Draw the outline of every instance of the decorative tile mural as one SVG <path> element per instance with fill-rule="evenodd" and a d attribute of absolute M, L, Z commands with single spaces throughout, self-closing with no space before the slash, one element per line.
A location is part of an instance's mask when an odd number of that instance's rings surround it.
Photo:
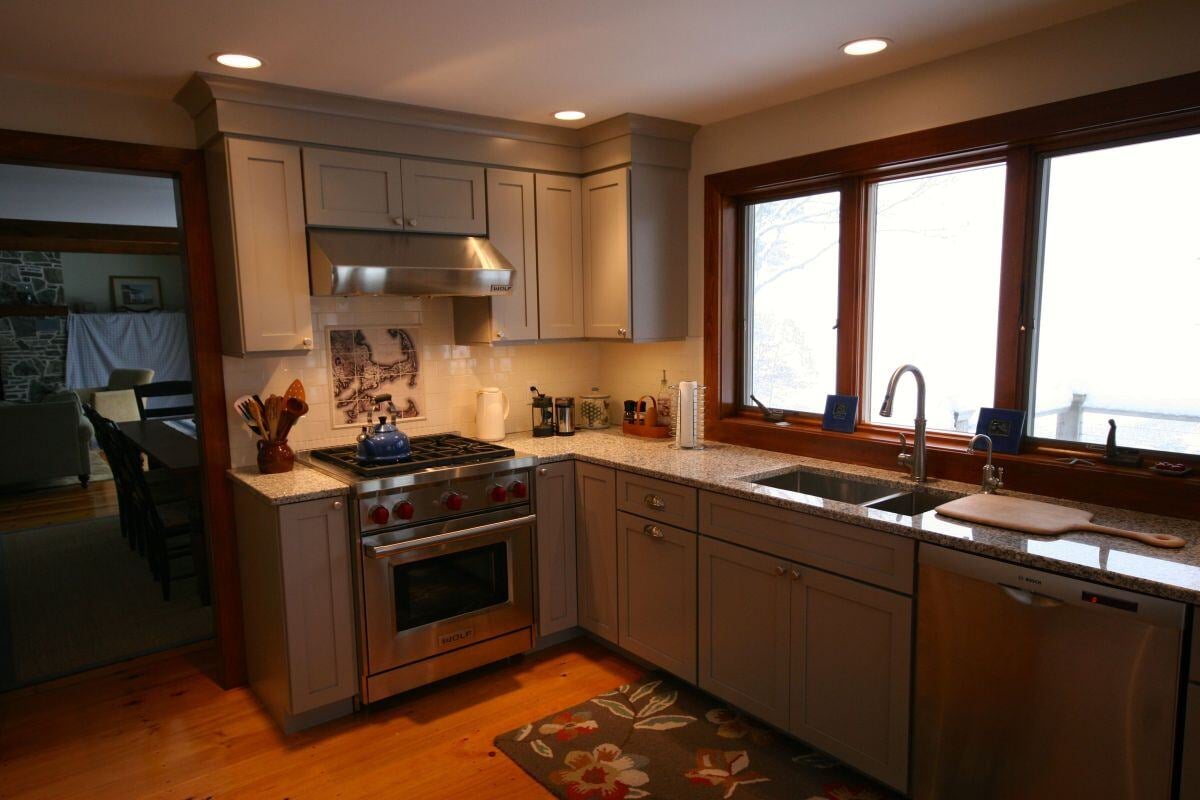
<path fill-rule="evenodd" d="M 377 394 L 390 393 L 393 412 L 403 419 L 423 419 L 425 415 L 424 385 L 422 381 L 420 352 L 414 328 L 384 327 L 364 328 L 332 328 L 328 330 L 330 357 L 330 381 L 333 407 L 332 420 L 333 427 L 349 427 L 370 424 Z"/>

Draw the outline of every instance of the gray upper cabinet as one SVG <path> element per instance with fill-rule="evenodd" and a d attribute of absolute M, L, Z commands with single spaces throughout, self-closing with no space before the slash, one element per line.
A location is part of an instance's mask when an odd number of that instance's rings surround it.
<path fill-rule="evenodd" d="M 402 160 L 397 157 L 306 147 L 303 151 L 306 220 L 310 225 L 321 226 L 399 230 L 403 228 L 402 179 Z"/>
<path fill-rule="evenodd" d="M 780 728 L 787 729 L 789 721 L 789 630 L 789 586 L 786 561 L 701 536 L 699 544 L 699 687 Z"/>
<path fill-rule="evenodd" d="M 538 294 L 539 335 L 541 339 L 581 338 L 584 334 L 584 288 L 581 183 L 579 178 L 539 174 L 535 178 L 537 223 Z"/>
<path fill-rule="evenodd" d="M 546 636 L 577 626 L 575 485 L 573 461 L 546 464 L 537 468 L 535 488 L 537 527 L 538 634 Z"/>
<path fill-rule="evenodd" d="M 613 469 L 580 462 L 576 466 L 576 525 L 579 625 L 591 632 L 614 643 L 618 642 L 617 535 L 615 503 L 615 474 Z"/>
<path fill-rule="evenodd" d="M 455 344 L 484 344 L 536 340 L 539 334 L 538 315 L 538 264 L 536 210 L 533 173 L 507 170 L 488 169 L 487 174 L 487 207 L 489 240 L 508 260 L 515 270 L 511 293 L 492 297 L 457 297 L 453 299 Z"/>
<path fill-rule="evenodd" d="M 292 145 L 226 137 L 208 149 L 207 164 L 213 225 L 214 252 L 223 349 L 225 355 L 242 356 L 264 353 L 274 354 L 312 350 L 313 344 L 300 149 Z"/>
<path fill-rule="evenodd" d="M 687 336 L 687 285 L 686 240 L 687 173 L 683 170 L 644 165 L 592 174 L 583 180 L 583 211 L 585 336 L 590 338 L 646 341 L 679 338 Z"/>
<path fill-rule="evenodd" d="M 898 789 L 906 789 L 908 773 L 912 599 L 813 569 L 793 566 L 789 568 L 790 596 L 791 700 L 789 732 Z"/>
<path fill-rule="evenodd" d="M 403 219 L 405 229 L 411 232 L 487 235 L 487 226 L 485 191 L 485 169 L 476 166 L 410 159 L 402 159 Z"/>
<path fill-rule="evenodd" d="M 696 683 L 696 590 L 697 538 L 695 533 L 621 512 L 617 516 L 617 527 L 619 619 L 619 645 L 630 652 L 692 683 Z"/>
<path fill-rule="evenodd" d="M 589 176 L 583 180 L 584 317 L 586 338 L 630 339 L 631 319 L 631 258 L 629 244 L 630 209 L 629 204 L 629 169 L 622 168 Z"/>

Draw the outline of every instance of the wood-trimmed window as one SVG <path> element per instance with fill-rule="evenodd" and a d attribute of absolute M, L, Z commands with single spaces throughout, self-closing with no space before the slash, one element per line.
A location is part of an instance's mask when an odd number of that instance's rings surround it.
<path fill-rule="evenodd" d="M 929 382 L 929 467 L 931 476 L 977 482 L 982 458 L 964 451 L 979 406 L 1026 410 L 1027 436 L 1019 455 L 999 457 L 1011 488 L 1200 518 L 1200 478 L 1164 478 L 1148 471 L 1102 464 L 1096 417 L 1111 413 L 1126 424 L 1120 444 L 1166 443 L 1167 457 L 1148 452 L 1147 466 L 1163 457 L 1200 467 L 1200 415 L 1188 399 L 1200 378 L 1199 329 L 1173 346 L 1187 380 L 1143 372 L 1143 398 L 1177 390 L 1149 415 L 1173 433 L 1149 432 L 1138 443 L 1133 419 L 1100 397 L 1089 410 L 1085 396 L 1059 397 L 1073 370 L 1094 369 L 1064 358 L 1072 325 L 1099 343 L 1121 343 L 1122 298 L 1093 291 L 1081 295 L 1107 322 L 1098 328 L 1084 312 L 1061 305 L 1063 281 L 1085 285 L 1090 275 L 1078 260 L 1090 258 L 1123 296 L 1137 281 L 1114 282 L 1120 265 L 1100 267 L 1101 253 L 1082 235 L 1087 223 L 1062 212 L 1092 202 L 1099 217 L 1103 193 L 1088 169 L 1107 170 L 1109 201 L 1121 199 L 1121 177 L 1114 166 L 1122 156 L 1149 159 L 1159 183 L 1123 172 L 1130 193 L 1157 200 L 1157 210 L 1142 216 L 1142 228 L 1168 224 L 1172 205 L 1153 193 L 1200 159 L 1200 73 L 705 177 L 705 376 L 709 391 L 707 432 L 715 440 L 878 466 L 895 466 L 898 433 L 911 426 L 911 418 L 879 419 L 880 382 L 904 360 L 918 364 Z M 821 430 L 821 397 L 833 392 L 860 397 L 859 426 L 853 435 Z M 1164 297 L 1200 280 L 1178 265 L 1156 277 Z M 765 423 L 750 396 L 791 412 L 787 428 Z M 1130 342 L 1143 350 L 1156 340 L 1145 330 L 1146 308 L 1138 306 Z M 1172 329 L 1195 324 L 1198 297 L 1191 304 L 1173 303 Z M 1107 367 L 1117 373 L 1138 373 L 1115 352 Z M 1183 236 L 1172 257 L 1181 264 L 1190 242 Z M 1161 169 L 1172 158 L 1180 159 L 1175 170 Z M 1087 364 L 1102 363 L 1090 352 Z"/>

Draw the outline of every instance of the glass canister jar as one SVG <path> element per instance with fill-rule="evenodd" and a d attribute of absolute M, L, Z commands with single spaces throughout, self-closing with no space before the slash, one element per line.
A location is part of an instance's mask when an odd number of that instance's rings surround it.
<path fill-rule="evenodd" d="M 610 395 L 600 393 L 598 387 L 593 387 L 591 393 L 583 395 L 579 398 L 578 412 L 579 428 L 584 429 L 602 429 L 610 427 Z"/>

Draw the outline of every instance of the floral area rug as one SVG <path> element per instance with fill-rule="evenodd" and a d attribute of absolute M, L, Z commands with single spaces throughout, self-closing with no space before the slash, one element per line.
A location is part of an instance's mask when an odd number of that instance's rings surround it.
<path fill-rule="evenodd" d="M 495 745 L 556 796 L 568 800 L 632 800 L 636 798 L 738 800 L 891 800 L 900 796 L 878 785 L 831 758 L 813 750 L 733 710 L 699 690 L 654 673 L 636 684 L 622 686 L 583 703 L 496 737 Z"/>

